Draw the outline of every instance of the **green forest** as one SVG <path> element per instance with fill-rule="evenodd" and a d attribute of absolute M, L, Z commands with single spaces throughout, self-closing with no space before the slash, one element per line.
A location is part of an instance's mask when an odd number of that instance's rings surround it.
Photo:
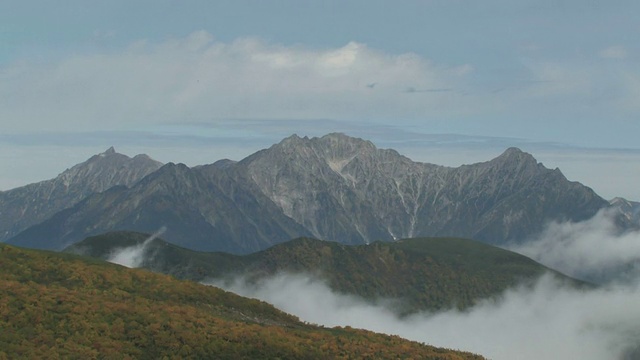
<path fill-rule="evenodd" d="M 478 301 L 497 296 L 512 286 L 537 280 L 544 273 L 553 271 L 522 255 L 472 240 L 456 238 L 423 238 L 405 239 L 394 242 L 378 242 L 367 245 L 354 246 L 307 238 L 299 238 L 253 254 L 241 256 L 217 252 L 200 252 L 187 249 L 156 239 L 147 245 L 142 267 L 158 272 L 196 281 L 242 277 L 253 282 L 279 273 L 312 274 L 323 278 L 334 291 L 346 294 L 353 294 L 371 301 L 382 299 L 396 299 L 398 314 L 407 314 L 419 311 L 434 311 L 452 308 L 467 309 Z M 116 249 L 142 243 L 150 235 L 132 232 L 113 232 L 88 238 L 67 250 L 105 259 Z M 563 278 L 577 286 L 585 285 L 556 273 L 559 278 Z"/>

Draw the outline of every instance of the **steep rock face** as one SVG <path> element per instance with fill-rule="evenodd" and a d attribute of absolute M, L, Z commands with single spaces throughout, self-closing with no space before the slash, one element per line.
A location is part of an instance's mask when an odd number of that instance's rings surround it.
<path fill-rule="evenodd" d="M 337 239 L 346 243 L 362 243 L 365 239 L 382 237 L 386 232 L 377 222 L 370 210 L 369 204 L 356 193 L 350 179 L 335 170 L 340 164 L 348 162 L 349 158 L 374 147 L 369 142 L 370 147 L 347 142 L 351 139 L 345 137 L 345 141 L 340 143 L 345 149 L 334 149 L 316 146 L 307 139 L 292 136 L 269 149 L 258 153 L 240 162 L 238 171 L 257 185 L 258 189 L 278 206 L 287 215 L 309 230 L 313 235 L 320 238 Z"/>
<path fill-rule="evenodd" d="M 0 241 L 5 241 L 30 226 L 42 222 L 57 212 L 72 206 L 91 194 L 104 191 L 116 185 L 131 186 L 145 176 L 160 168 L 162 164 L 150 158 L 146 155 L 138 155 L 132 158 L 118 153 L 112 147 L 102 153 L 94 156 L 84 162 L 64 171 L 56 178 L 28 185 L 0 193 Z"/>
<path fill-rule="evenodd" d="M 331 134 L 320 138 L 307 139 L 293 136 L 244 160 L 238 164 L 268 197 L 288 215 L 307 228 L 315 237 L 350 243 L 367 243 L 372 241 L 421 236 L 465 236 L 493 243 L 522 240 L 539 230 L 549 220 L 583 220 L 609 204 L 590 189 L 578 183 L 569 182 L 558 170 L 547 169 L 530 155 L 512 147 L 492 161 L 453 168 L 414 162 L 392 150 L 377 149 L 372 143 L 340 134 Z"/>
<path fill-rule="evenodd" d="M 115 230 L 132 230 L 144 232 L 153 232 L 166 227 L 165 237 L 175 243 L 185 247 L 211 251 L 221 251 L 244 253 L 268 247 L 279 242 L 288 240 L 300 233 L 308 234 L 305 229 L 286 216 L 267 199 L 258 192 L 253 193 L 243 188 L 241 183 L 229 180 L 226 174 L 213 165 L 190 170 L 186 165 L 169 163 L 140 181 L 132 187 L 114 187 L 105 192 L 93 194 L 72 208 L 62 211 L 43 223 L 32 227 L 8 241 L 13 244 L 37 248 L 59 250 L 88 236 Z"/>
<path fill-rule="evenodd" d="M 301 138 L 295 135 L 237 162 L 225 160 L 191 169 L 183 165 L 168 164 L 129 187 L 121 186 L 96 194 L 13 237 L 10 242 L 18 245 L 58 249 L 91 235 L 114 230 L 153 232 L 164 226 L 168 229 L 165 238 L 174 243 L 197 250 L 214 250 L 242 253 L 254 252 L 298 236 L 308 236 L 350 244 L 358 244 L 414 237 L 466 237 L 494 244 L 523 241 L 541 230 L 548 221 L 580 220 L 587 219 L 610 204 L 584 185 L 566 180 L 560 171 L 547 169 L 530 155 L 512 147 L 491 161 L 454 168 L 414 162 L 392 150 L 378 149 L 370 142 L 340 134 L 330 134 L 319 138 Z"/>
<path fill-rule="evenodd" d="M 502 244 L 506 241 L 524 241 L 529 236 L 539 231 L 549 220 L 584 220 L 594 215 L 600 209 L 609 205 L 590 189 L 578 183 L 568 181 L 558 169 L 551 170 L 538 163 L 532 156 L 512 147 L 497 158 L 488 162 L 464 166 L 451 170 L 442 186 L 437 188 L 437 193 L 432 197 L 432 201 L 421 209 L 420 233 L 430 233 L 430 235 L 446 235 L 457 233 L 490 243 Z"/>
<path fill-rule="evenodd" d="M 626 200 L 625 198 L 616 197 L 610 201 L 611 207 L 617 211 L 620 215 L 617 219 L 625 228 L 640 229 L 640 202 Z"/>

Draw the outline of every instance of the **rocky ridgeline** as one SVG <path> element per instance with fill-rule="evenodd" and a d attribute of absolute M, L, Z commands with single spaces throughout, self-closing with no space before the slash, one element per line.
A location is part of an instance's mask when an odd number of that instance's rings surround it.
<path fill-rule="evenodd" d="M 412 161 L 393 150 L 377 149 L 371 142 L 338 134 L 330 134 L 319 138 L 302 138 L 294 135 L 239 162 L 219 161 L 214 164 L 190 168 L 180 164 L 168 164 L 140 180 L 101 192 L 95 192 L 70 208 L 55 214 L 11 239 L 14 244 L 43 248 L 58 249 L 93 235 L 115 230 L 155 231 L 163 226 L 167 227 L 164 239 L 196 250 L 219 250 L 237 253 L 251 253 L 300 236 L 309 236 L 351 244 L 369 243 L 376 240 L 392 241 L 401 238 L 431 236 L 451 236 L 471 238 L 494 244 L 524 240 L 536 233 L 550 220 L 584 220 L 610 204 L 581 183 L 568 181 L 558 169 L 547 169 L 530 155 L 512 147 L 491 161 L 454 168 Z M 111 178 L 127 178 L 112 174 Z"/>
<path fill-rule="evenodd" d="M 130 186 L 145 176 L 155 171 L 161 167 L 162 163 L 153 160 L 146 155 L 138 155 L 133 158 L 118 153 L 112 147 L 102 153 L 95 155 L 86 161 L 66 170 L 55 178 L 6 191 L 0 193 L 0 242 L 9 239 L 28 227 L 40 223 L 60 211 L 76 204 L 91 194 L 101 192 L 117 185 Z"/>

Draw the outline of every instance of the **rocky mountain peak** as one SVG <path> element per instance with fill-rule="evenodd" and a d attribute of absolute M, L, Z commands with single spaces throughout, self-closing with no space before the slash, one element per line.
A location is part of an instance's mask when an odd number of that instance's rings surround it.
<path fill-rule="evenodd" d="M 528 169 L 532 171 L 542 169 L 546 169 L 543 165 L 538 163 L 536 159 L 530 154 L 519 149 L 515 147 L 511 147 L 506 150 L 500 155 L 489 162 L 489 164 L 500 167 L 506 167 L 514 169 Z"/>
<path fill-rule="evenodd" d="M 351 137 L 341 133 L 332 133 L 319 138 L 313 138 L 312 141 L 321 149 L 323 153 L 332 157 L 342 158 L 355 156 L 361 154 L 375 152 L 377 149 L 373 143 L 359 138 Z"/>
<path fill-rule="evenodd" d="M 47 218 L 56 212 L 73 205 L 93 193 L 101 192 L 118 185 L 131 186 L 147 175 L 160 168 L 162 164 L 144 155 L 137 156 L 133 159 L 123 154 L 118 153 L 111 147 L 102 153 L 93 156 L 87 160 L 64 171 L 55 178 L 28 185 L 8 191 L 0 196 L 0 212 L 4 213 L 0 221 L 0 242 L 24 229 Z"/>
<path fill-rule="evenodd" d="M 621 197 L 616 197 L 612 199 L 608 202 L 613 206 L 631 206 L 632 204 L 632 202 Z"/>
<path fill-rule="evenodd" d="M 138 224 L 145 224 L 144 232 L 166 224 L 171 229 L 184 229 L 183 242 L 213 249 L 212 238 L 222 243 L 215 245 L 218 250 L 236 243 L 242 251 L 256 250 L 265 245 L 302 235 L 358 245 L 376 240 L 391 240 L 417 236 L 463 236 L 501 245 L 506 241 L 519 241 L 541 230 L 552 219 L 579 221 L 593 216 L 599 210 L 610 205 L 591 190 L 578 183 L 572 183 L 540 164 L 532 156 L 514 147 L 491 161 L 454 168 L 416 163 L 392 150 L 378 149 L 371 142 L 337 133 L 315 138 L 291 136 L 236 163 L 227 161 L 191 169 L 182 164 L 168 164 L 160 170 L 154 166 L 153 174 L 141 174 L 142 165 L 124 162 L 118 165 L 115 160 L 126 156 L 116 153 L 93 162 L 94 170 L 65 182 L 60 180 L 23 194 L 19 201 L 0 207 L 9 236 L 26 224 L 13 228 L 17 217 L 42 221 L 50 217 L 53 210 L 66 209 L 92 193 L 92 201 L 48 223 L 49 228 L 37 228 L 51 239 L 57 231 L 58 241 L 66 243 L 88 226 L 102 220 L 102 230 L 113 229 L 115 222 L 110 219 L 118 213 L 119 229 L 132 225 L 128 219 L 139 219 Z M 119 189 L 127 206 L 108 200 L 110 195 L 94 194 L 114 184 L 126 185 Z M 25 208 L 33 203 L 47 205 L 46 212 L 39 209 L 37 214 Z M 2 209 L 15 210 L 15 218 L 8 217 Z M 16 244 L 27 241 L 29 234 L 16 239 Z M 72 223 L 80 232 L 71 234 Z"/>
<path fill-rule="evenodd" d="M 304 163 L 324 163 L 331 165 L 336 162 L 347 162 L 357 157 L 372 157 L 378 150 L 372 142 L 349 136 L 341 133 L 332 133 L 321 137 L 316 137 L 310 138 L 306 136 L 301 137 L 296 134 L 291 135 L 273 146 L 264 152 L 259 153 L 258 157 L 267 156 L 275 160 L 289 162 L 295 159 Z M 258 159 L 251 156 L 251 160 Z"/>
<path fill-rule="evenodd" d="M 497 158 L 520 161 L 535 161 L 537 162 L 533 156 L 531 154 L 527 153 L 516 147 L 511 147 L 507 149 Z"/>
<path fill-rule="evenodd" d="M 286 138 L 285 138 L 277 144 L 275 146 L 285 147 L 298 146 L 304 144 L 305 140 L 309 140 L 306 136 L 302 138 L 296 134 L 292 134 L 292 135 Z"/>
<path fill-rule="evenodd" d="M 177 193 L 196 184 L 197 182 L 196 176 L 194 171 L 183 163 L 176 163 L 169 162 L 147 176 L 137 183 L 133 188 L 145 188 L 151 191 L 165 191 Z"/>
<path fill-rule="evenodd" d="M 101 182 L 106 179 L 119 178 L 125 181 L 116 180 L 117 184 L 129 186 L 140 178 L 137 176 L 131 176 L 131 173 L 149 173 L 156 170 L 163 165 L 159 162 L 154 160 L 143 154 L 137 155 L 133 158 L 116 152 L 113 146 L 102 153 L 93 156 L 86 161 L 64 171 L 59 177 L 69 182 L 90 180 Z M 106 187 L 112 186 L 111 181 L 107 181 Z M 97 190 L 102 191 L 107 188 Z"/>
<path fill-rule="evenodd" d="M 640 228 L 640 202 L 632 201 L 619 197 L 617 197 L 609 201 L 610 206 L 615 209 L 630 223 L 633 228 Z"/>
<path fill-rule="evenodd" d="M 226 169 L 231 167 L 237 163 L 237 161 L 235 161 L 228 159 L 222 159 L 217 161 L 212 164 L 214 168 L 222 169 Z"/>
<path fill-rule="evenodd" d="M 323 136 L 319 138 L 313 138 L 323 142 L 339 143 L 346 144 L 344 143 L 355 144 L 360 144 L 358 145 L 367 144 L 374 146 L 370 141 L 364 140 L 360 138 L 349 136 L 343 133 L 335 132 L 337 133 L 331 133 Z"/>

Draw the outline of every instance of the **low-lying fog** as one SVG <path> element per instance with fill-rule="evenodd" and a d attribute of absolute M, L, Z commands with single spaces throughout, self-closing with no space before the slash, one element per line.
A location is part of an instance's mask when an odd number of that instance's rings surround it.
<path fill-rule="evenodd" d="M 355 296 L 334 293 L 322 279 L 306 274 L 281 274 L 250 286 L 241 278 L 225 283 L 213 280 L 208 284 L 222 287 L 241 295 L 261 299 L 308 322 L 329 326 L 350 326 L 391 334 L 438 346 L 475 352 L 492 359 L 640 359 L 640 289 L 637 285 L 640 278 L 632 262 L 640 260 L 640 232 L 617 234 L 610 213 L 602 212 L 590 220 L 579 223 L 554 223 L 549 225 L 542 235 L 524 245 L 511 248 L 550 267 L 575 277 L 606 280 L 608 284 L 593 290 L 578 290 L 565 285 L 550 275 L 543 276 L 532 286 L 523 285 L 506 291 L 498 300 L 481 302 L 472 308 L 463 312 L 455 310 L 433 313 L 420 313 L 401 318 L 395 314 L 392 301 L 381 301 L 375 305 Z M 139 259 L 145 249 L 139 247 L 123 249 L 113 256 L 118 259 Z M 620 275 L 620 281 L 611 280 L 613 271 Z"/>

